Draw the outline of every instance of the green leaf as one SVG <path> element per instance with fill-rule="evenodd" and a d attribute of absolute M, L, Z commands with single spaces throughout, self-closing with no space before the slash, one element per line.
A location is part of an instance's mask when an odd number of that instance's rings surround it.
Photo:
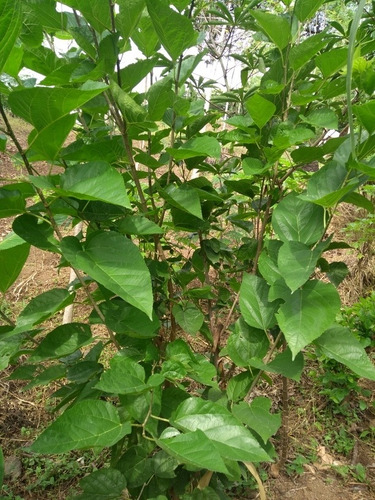
<path fill-rule="evenodd" d="M 324 355 L 345 365 L 358 375 L 375 381 L 375 367 L 367 355 L 361 344 L 348 328 L 337 325 L 326 330 L 314 343 Z"/>
<path fill-rule="evenodd" d="M 111 137 L 105 137 L 101 140 L 95 140 L 95 143 L 86 144 L 81 140 L 75 141 L 62 150 L 61 154 L 64 160 L 81 161 L 89 162 L 90 161 L 97 161 L 101 160 L 109 163 L 113 163 L 117 161 L 119 157 L 125 157 L 125 150 L 122 137 L 118 135 L 114 135 Z"/>
<path fill-rule="evenodd" d="M 16 331 L 20 330 L 24 331 L 33 326 L 41 323 L 52 316 L 57 312 L 73 302 L 74 298 L 74 294 L 70 294 L 68 290 L 60 288 L 56 288 L 42 293 L 31 300 L 23 310 L 18 317 L 16 325 Z"/>
<path fill-rule="evenodd" d="M 291 37 L 291 30 L 290 23 L 287 18 L 281 16 L 260 10 L 251 10 L 250 14 L 254 17 L 261 28 L 271 41 L 273 41 L 280 50 L 284 49 L 288 44 Z"/>
<path fill-rule="evenodd" d="M 353 112 L 357 117 L 359 121 L 366 129 L 371 135 L 375 129 L 375 101 L 371 100 L 363 104 L 353 106 Z"/>
<path fill-rule="evenodd" d="M 270 414 L 271 404 L 271 400 L 266 397 L 257 397 L 249 404 L 243 401 L 243 402 L 233 406 L 233 414 L 243 423 L 258 433 L 265 444 L 271 436 L 275 434 L 281 425 L 281 414 Z"/>
<path fill-rule="evenodd" d="M 125 477 L 129 488 L 135 488 L 143 486 L 151 477 L 153 473 L 152 462 L 147 449 L 141 445 L 129 446 L 116 465 L 116 467 Z"/>
<path fill-rule="evenodd" d="M 293 292 L 306 282 L 315 269 L 317 261 L 320 255 L 320 249 L 311 250 L 308 246 L 302 243 L 293 241 L 284 242 L 279 251 L 278 256 L 278 265 L 280 272 L 286 283 L 291 290 Z"/>
<path fill-rule="evenodd" d="M 258 267 L 261 274 L 266 281 L 271 285 L 282 278 L 280 270 L 278 266 L 278 254 L 280 249 L 282 245 L 282 242 L 278 240 L 270 240 L 266 241 L 263 249 L 259 258 Z"/>
<path fill-rule="evenodd" d="M 319 170 L 313 174 L 308 183 L 306 194 L 300 195 L 300 199 L 306 200 L 325 207 L 330 207 L 334 206 L 347 194 L 358 186 L 358 182 L 354 179 L 347 181 L 348 171 L 345 166 L 340 163 L 334 161 L 330 161 Z"/>
<path fill-rule="evenodd" d="M 332 49 L 319 55 L 315 59 L 316 65 L 318 66 L 322 73 L 325 79 L 332 75 L 336 73 L 345 66 L 347 62 L 348 50 L 346 47 L 341 47 Z"/>
<path fill-rule="evenodd" d="M 205 135 L 205 136 L 196 137 L 191 139 L 182 145 L 177 149 L 171 148 L 167 148 L 167 152 L 176 160 L 183 160 L 200 156 L 204 157 L 208 157 L 219 158 L 221 153 L 221 147 L 219 142 L 213 137 Z"/>
<path fill-rule="evenodd" d="M 81 323 L 69 323 L 58 327 L 53 330 L 44 338 L 33 352 L 29 358 L 29 362 L 33 363 L 35 362 L 60 358 L 71 354 L 81 347 L 91 342 L 92 338 L 92 334 L 89 326 Z"/>
<path fill-rule="evenodd" d="M 298 241 L 307 245 L 316 243 L 324 233 L 325 228 L 324 223 L 324 208 L 305 201 L 301 200 L 296 193 L 292 193 L 283 199 L 274 210 L 272 218 L 272 222 L 273 228 L 276 234 L 283 242 L 294 241 Z"/>
<path fill-rule="evenodd" d="M 249 326 L 245 322 L 243 318 L 239 318 L 235 324 L 235 331 L 228 337 L 227 345 L 224 349 L 234 363 L 240 367 L 246 367 L 250 365 L 250 362 L 252 358 L 261 359 L 265 356 L 268 350 L 269 344 L 267 336 L 263 330 L 256 329 Z"/>
<path fill-rule="evenodd" d="M 0 3 L 0 71 L 1 73 L 14 46 L 22 26 L 22 2 L 19 0 L 1 0 Z"/>
<path fill-rule="evenodd" d="M 182 402 L 170 419 L 172 425 L 186 432 L 202 431 L 211 441 L 222 457 L 231 460 L 256 462 L 269 460 L 269 456 L 249 431 L 241 425 L 239 421 L 224 407 L 220 404 L 209 401 L 205 401 L 200 398 L 195 397 L 191 397 Z"/>
<path fill-rule="evenodd" d="M 254 366 L 267 372 L 276 373 L 280 374 L 295 381 L 299 382 L 303 371 L 304 365 L 304 358 L 302 353 L 298 353 L 294 360 L 291 352 L 289 348 L 287 348 L 276 356 L 274 360 L 266 365 L 262 367 L 254 363 Z"/>
<path fill-rule="evenodd" d="M 30 447 L 31 451 L 37 453 L 49 454 L 62 453 L 75 449 L 100 448 L 113 446 L 116 443 L 123 437 L 131 432 L 131 427 L 128 421 L 122 424 L 117 410 L 113 404 L 99 400 L 83 400 L 67 410 L 52 423 L 37 439 Z"/>
<path fill-rule="evenodd" d="M 176 304 L 173 308 L 173 314 L 179 326 L 186 332 L 190 334 L 195 334 L 201 327 L 203 323 L 204 317 L 202 312 L 193 303 L 189 302 L 190 303 L 178 305 L 180 304 Z"/>
<path fill-rule="evenodd" d="M 271 119 L 274 114 L 276 110 L 276 106 L 271 102 L 258 94 L 254 94 L 244 103 L 251 117 L 259 128 L 262 128 Z"/>
<path fill-rule="evenodd" d="M 311 125 L 315 127 L 322 128 L 333 129 L 338 130 L 338 118 L 336 114 L 332 109 L 326 108 L 320 108 L 312 111 L 305 116 L 303 115 L 299 115 L 302 121 Z"/>
<path fill-rule="evenodd" d="M 148 103 L 148 115 L 151 120 L 161 120 L 164 114 L 167 109 L 173 106 L 174 98 L 174 93 L 172 90 L 172 86 L 173 80 L 169 77 L 161 79 L 152 85 L 149 90 L 147 95 Z"/>
<path fill-rule="evenodd" d="M 324 32 L 311 36 L 310 36 L 300 43 L 293 46 L 290 51 L 289 59 L 292 69 L 296 71 L 310 61 L 316 54 L 319 51 L 327 45 L 327 34 Z"/>
<path fill-rule="evenodd" d="M 83 249 L 76 237 L 66 237 L 61 242 L 61 249 L 64 256 L 73 266 L 84 271 L 94 279 L 135 307 L 146 313 L 148 317 L 152 319 L 152 310 L 153 300 L 150 273 L 137 247 L 126 237 L 114 232 L 106 232 L 102 231 L 90 235 Z"/>
<path fill-rule="evenodd" d="M 222 458 L 211 440 L 202 431 L 198 429 L 192 432 L 188 432 L 184 434 L 180 434 L 175 429 L 167 428 L 156 441 L 159 446 L 170 455 L 181 462 L 201 469 L 205 469 L 223 473 L 227 473 L 228 471 Z"/>
<path fill-rule="evenodd" d="M 0 276 L 0 291 L 5 293 L 18 277 L 29 255 L 30 245 L 18 236 L 12 233 L 11 232 L 4 240 L 0 242 L 0 267 L 1 271 Z"/>
<path fill-rule="evenodd" d="M 236 402 L 240 400 L 244 399 L 248 392 L 255 377 L 248 371 L 246 371 L 234 376 L 229 380 L 226 391 L 227 395 L 229 401 Z"/>
<path fill-rule="evenodd" d="M 146 57 L 150 57 L 155 56 L 155 53 L 160 45 L 159 44 L 159 38 L 155 30 L 152 22 L 150 17 L 147 12 L 144 11 L 138 24 L 138 29 L 133 31 L 132 35 L 132 39 L 138 48 Z"/>
<path fill-rule="evenodd" d="M 240 290 L 240 310 L 247 324 L 255 328 L 265 330 L 272 327 L 276 323 L 275 314 L 279 304 L 278 302 L 269 302 L 268 300 L 269 286 L 264 279 L 254 275 L 248 274 L 244 274 Z"/>
<path fill-rule="evenodd" d="M 300 22 L 303 23 L 307 20 L 313 17 L 314 15 L 325 1 L 326 0 L 296 0 L 294 12 Z"/>
<path fill-rule="evenodd" d="M 120 9 L 116 17 L 116 25 L 121 34 L 122 38 L 126 41 L 132 34 L 138 23 L 141 17 L 143 9 L 144 9 L 146 4 L 145 0 L 118 0 L 118 4 Z"/>
<path fill-rule="evenodd" d="M 152 320 L 142 311 L 128 303 L 118 298 L 115 299 L 101 304 L 100 308 L 104 315 L 105 319 L 105 324 L 115 332 L 121 334 L 125 334 L 130 337 L 144 339 L 155 337 L 160 326 L 160 323 L 156 315 L 153 314 Z"/>
<path fill-rule="evenodd" d="M 52 227 L 48 222 L 40 220 L 36 217 L 29 214 L 23 214 L 15 219 L 12 226 L 14 232 L 24 240 L 35 247 L 54 252 L 58 252 L 57 246 L 58 242 L 54 236 L 54 231 Z"/>
<path fill-rule="evenodd" d="M 57 119 L 67 115 L 87 102 L 103 92 L 107 87 L 106 85 L 98 82 L 92 82 L 91 85 L 82 86 L 80 89 L 70 88 L 57 88 L 37 87 L 13 91 L 9 96 L 9 104 L 13 112 L 35 127 L 39 132 L 49 125 L 55 123 Z"/>
<path fill-rule="evenodd" d="M 120 223 L 119 226 L 119 232 L 124 234 L 141 235 L 145 235 L 164 234 L 164 230 L 159 226 L 146 217 L 138 215 L 126 216 Z"/>
<path fill-rule="evenodd" d="M 106 29 L 111 30 L 112 28 L 111 17 L 110 12 L 110 8 L 108 3 L 101 0 L 64 0 L 64 4 L 68 6 L 81 12 L 85 18 L 95 30 L 101 33 Z"/>
<path fill-rule="evenodd" d="M 340 308 L 340 299 L 338 293 L 333 285 L 314 280 L 308 282 L 301 288 L 294 292 L 281 306 L 276 316 L 279 325 L 284 334 L 294 358 L 304 347 L 316 339 L 333 323 Z"/>
<path fill-rule="evenodd" d="M 174 184 L 170 184 L 165 190 L 160 190 L 161 196 L 171 205 L 200 219 L 203 219 L 201 207 L 200 199 L 198 194 L 194 188 L 187 184 L 183 184 L 179 186 L 175 186 Z"/>
<path fill-rule="evenodd" d="M 59 152 L 75 123 L 77 118 L 77 114 L 72 114 L 61 117 L 49 124 L 39 131 L 33 130 L 28 138 L 29 144 L 29 149 L 42 155 L 42 159 L 53 161 L 58 156 Z"/>
<path fill-rule="evenodd" d="M 331 283 L 333 283 L 336 287 L 348 276 L 349 272 L 349 270 L 347 266 L 344 262 L 333 262 L 329 264 L 328 269 L 326 272 L 326 274 Z"/>
<path fill-rule="evenodd" d="M 0 188 L 0 218 L 7 218 L 24 212 L 26 207 L 25 199 L 21 192 L 17 190 L 9 190 L 4 188 Z"/>
<path fill-rule="evenodd" d="M 141 106 L 126 92 L 114 82 L 111 82 L 110 88 L 114 99 L 122 113 L 127 123 L 136 123 L 143 122 L 146 116 L 146 110 Z"/>
<path fill-rule="evenodd" d="M 26 391 L 34 387 L 47 385 L 56 380 L 58 380 L 66 376 L 66 366 L 60 364 L 58 365 L 54 365 L 50 366 L 42 371 L 42 372 L 37 374 L 33 376 L 31 380 L 24 388 Z"/>
<path fill-rule="evenodd" d="M 119 355 L 111 359 L 110 368 L 103 373 L 99 381 L 95 386 L 98 389 L 111 394 L 140 394 L 150 389 L 145 383 L 145 372 L 142 366 L 132 359 Z"/>
<path fill-rule="evenodd" d="M 66 169 L 65 173 L 61 175 L 61 194 L 87 200 L 97 200 L 118 205 L 127 208 L 131 208 L 125 187 L 124 181 L 122 176 L 116 169 L 105 162 L 99 161 L 79 165 L 75 165 Z"/>
<path fill-rule="evenodd" d="M 87 475 L 80 480 L 79 484 L 84 493 L 75 497 L 76 500 L 116 500 L 122 496 L 122 493 L 125 489 L 127 485 L 125 477 L 119 470 L 111 468 L 101 468 L 103 469 L 96 470 Z"/>
<path fill-rule="evenodd" d="M 196 42 L 198 34 L 194 29 L 191 20 L 172 9 L 162 0 L 146 0 L 147 8 L 155 29 L 163 46 L 170 56 L 175 62 L 184 50 L 194 45 Z"/>

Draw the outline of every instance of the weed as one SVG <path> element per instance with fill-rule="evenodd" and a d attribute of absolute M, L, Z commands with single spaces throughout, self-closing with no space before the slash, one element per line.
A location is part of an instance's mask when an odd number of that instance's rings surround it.
<path fill-rule="evenodd" d="M 353 436 L 349 434 L 345 428 L 340 428 L 340 431 L 335 430 L 331 430 L 326 433 L 323 438 L 325 442 L 331 449 L 340 454 L 347 456 L 351 453 L 354 447 L 354 440 Z"/>

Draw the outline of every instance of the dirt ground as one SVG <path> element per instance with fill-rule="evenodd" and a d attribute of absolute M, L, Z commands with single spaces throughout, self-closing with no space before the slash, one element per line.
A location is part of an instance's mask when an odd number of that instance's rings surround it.
<path fill-rule="evenodd" d="M 289 447 L 287 466 L 288 473 L 278 471 L 276 466 L 267 466 L 265 470 L 267 477 L 264 482 L 268 500 L 375 500 L 375 444 L 373 439 L 360 439 L 361 434 L 368 429 L 375 429 L 375 406 L 370 406 L 360 414 L 359 421 L 351 423 L 348 432 L 355 444 L 351 452 L 344 456 L 329 449 L 322 436 L 331 432 L 330 426 L 337 430 L 348 427 L 348 422 L 339 414 L 336 419 L 321 425 L 319 418 L 325 410 L 326 400 L 318 394 L 307 369 L 300 386 L 292 386 L 290 390 Z M 7 379 L 13 368 L 9 368 L 0 374 L 0 441 L 5 455 L 7 476 L 5 482 L 11 492 L 0 499 L 19 500 L 66 499 L 77 481 L 72 477 L 40 490 L 30 489 L 30 483 L 36 478 L 24 464 L 28 454 L 21 449 L 27 446 L 52 417 L 49 396 L 54 389 L 41 386 L 28 392 L 23 392 L 24 383 Z M 66 286 L 69 279 L 69 269 L 63 269 L 57 273 L 58 256 L 32 248 L 28 261 L 16 282 L 7 293 L 5 298 L 10 307 L 10 314 L 14 318 L 30 299 L 51 286 Z M 359 262 L 349 250 L 335 250 L 330 259 L 343 260 L 349 265 L 351 272 L 348 278 L 340 287 L 340 292 L 345 305 L 353 302 L 375 283 L 373 262 Z M 0 182 L 22 177 L 25 173 L 20 166 L 15 166 L 4 153 L 0 153 Z M 355 213 L 345 207 L 334 224 L 335 238 L 340 237 L 340 229 Z M 310 445 L 315 456 L 303 464 L 301 469 L 293 473 L 293 464 L 298 453 L 305 455 Z M 343 474 L 345 467 L 354 469 L 359 464 L 366 469 L 366 479 L 361 481 L 351 473 Z M 0 219 L 0 241 L 11 231 L 9 220 Z M 280 381 L 275 380 L 275 384 L 266 391 L 274 391 L 275 406 L 282 406 L 278 399 L 280 392 Z M 237 500 L 259 498 L 259 493 L 246 492 L 246 496 L 232 496 Z M 21 130 L 22 142 L 26 146 L 26 135 L 22 128 L 22 124 L 18 124 Z M 369 391 L 375 392 L 375 384 L 367 382 Z M 82 460 L 80 474 L 84 474 L 86 470 Z M 47 173 L 48 166 L 40 165 L 42 172 Z M 14 145 L 9 145 L 10 153 L 15 153 Z M 280 448 L 276 437 L 275 448 Z"/>

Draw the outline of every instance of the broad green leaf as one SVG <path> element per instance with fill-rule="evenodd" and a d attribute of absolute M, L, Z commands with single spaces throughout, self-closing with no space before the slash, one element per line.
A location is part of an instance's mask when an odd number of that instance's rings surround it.
<path fill-rule="evenodd" d="M 254 375 L 248 371 L 246 371 L 234 376 L 229 380 L 226 391 L 227 395 L 229 401 L 234 402 L 238 402 L 239 400 L 243 400 L 249 391 L 252 383 L 254 379 Z"/>
<path fill-rule="evenodd" d="M 102 161 L 97 161 L 79 165 L 75 165 L 66 169 L 65 173 L 61 175 L 61 191 L 63 195 L 75 197 L 79 199 L 90 200 L 97 200 L 122 206 L 126 208 L 130 208 L 130 203 L 128 199 L 123 178 L 121 174 L 113 167 L 107 163 Z"/>
<path fill-rule="evenodd" d="M 12 357 L 18 353 L 24 340 L 24 336 L 21 334 L 13 336 L 10 340 L 8 339 L 0 340 L 0 370 L 3 370 L 7 368 Z M 12 331 L 12 327 L 8 327 L 1 326 L 1 332 L 3 335 Z"/>
<path fill-rule="evenodd" d="M 202 214 L 200 199 L 198 194 L 194 188 L 187 184 L 183 184 L 178 186 L 171 184 L 164 190 L 160 190 L 161 196 L 171 205 L 200 219 L 203 219 Z"/>
<path fill-rule="evenodd" d="M 324 233 L 324 208 L 305 201 L 301 200 L 296 193 L 292 193 L 283 199 L 274 210 L 272 218 L 272 225 L 276 234 L 283 242 L 296 241 L 309 245 L 317 242 Z"/>
<path fill-rule="evenodd" d="M 306 200 L 325 207 L 330 207 L 334 206 L 346 195 L 351 191 L 353 191 L 358 185 L 355 179 L 347 182 L 348 172 L 346 167 L 340 163 L 334 161 L 330 161 L 319 170 L 313 174 L 308 183 L 306 194 L 300 195 L 300 199 Z"/>
<path fill-rule="evenodd" d="M 135 488 L 143 486 L 151 478 L 153 474 L 152 460 L 151 459 L 147 448 L 140 445 L 133 446 L 129 446 L 116 464 L 116 468 L 125 476 L 129 488 Z"/>
<path fill-rule="evenodd" d="M 163 46 L 170 56 L 175 62 L 184 50 L 195 44 L 198 34 L 194 29 L 191 20 L 172 9 L 162 0 L 146 0 L 147 8 L 155 29 Z"/>
<path fill-rule="evenodd" d="M 18 74 L 22 68 L 22 62 L 24 51 L 22 47 L 14 46 L 3 68 L 2 72 L 7 74 L 11 76 L 16 79 L 18 78 Z"/>
<path fill-rule="evenodd" d="M 9 190 L 4 188 L 0 188 L 0 218 L 5 218 L 20 214 L 24 212 L 26 207 L 25 198 L 19 190 Z"/>
<path fill-rule="evenodd" d="M 112 28 L 110 9 L 110 4 L 101 0 L 64 0 L 64 4 L 68 6 L 81 12 L 85 18 L 95 30 L 101 33 L 105 30 L 111 30 Z"/>
<path fill-rule="evenodd" d="M 312 342 L 316 339 L 333 323 L 340 308 L 340 299 L 338 293 L 333 285 L 314 280 L 308 282 L 302 287 L 293 293 L 281 306 L 276 316 L 279 325 L 284 334 L 294 358 L 304 347 Z"/>
<path fill-rule="evenodd" d="M 60 118 L 69 114 L 74 110 L 80 107 L 85 103 L 103 92 L 107 87 L 106 85 L 98 82 L 92 82 L 91 85 L 82 86 L 80 89 L 66 88 L 57 88 L 37 87 L 13 91 L 9 96 L 9 104 L 13 112 L 35 127 L 40 132 L 48 126 L 54 123 Z"/>
<path fill-rule="evenodd" d="M 116 24 L 117 28 L 120 32 L 123 39 L 126 40 L 131 36 L 139 21 L 146 4 L 145 0 L 117 0 L 120 10 L 116 17 Z"/>
<path fill-rule="evenodd" d="M 315 127 L 322 128 L 333 129 L 338 130 L 338 118 L 336 114 L 332 109 L 326 108 L 320 108 L 312 111 L 306 115 L 299 115 L 302 121 L 311 125 Z"/>
<path fill-rule="evenodd" d="M 0 0 L 0 72 L 2 72 L 4 67 L 16 41 L 22 26 L 22 2 L 19 0 Z"/>
<path fill-rule="evenodd" d="M 5 293 L 18 277 L 29 255 L 30 245 L 21 238 L 15 234 L 11 233 L 4 240 L 0 242 L 0 291 Z"/>
<path fill-rule="evenodd" d="M 168 455 L 165 451 L 161 450 L 154 455 L 152 461 L 154 472 L 157 477 L 164 478 L 172 478 L 176 477 L 175 469 L 178 467 L 179 463 L 175 458 Z"/>
<path fill-rule="evenodd" d="M 110 367 L 102 375 L 99 382 L 94 386 L 98 389 L 111 394 L 141 394 L 149 389 L 145 382 L 145 372 L 143 367 L 131 358 L 128 358 L 118 355 L 111 360 Z"/>
<path fill-rule="evenodd" d="M 327 34 L 324 32 L 311 36 L 310 36 L 300 43 L 293 46 L 290 51 L 289 59 L 291 66 L 295 71 L 299 69 L 311 60 L 316 54 L 319 51 L 327 45 Z"/>
<path fill-rule="evenodd" d="M 275 313 L 279 304 L 278 302 L 269 302 L 268 298 L 269 286 L 264 279 L 254 275 L 248 274 L 244 274 L 240 290 L 240 298 L 239 302 L 241 312 L 247 324 L 255 328 L 266 330 L 276 324 Z"/>
<path fill-rule="evenodd" d="M 243 318 L 239 318 L 235 324 L 235 331 L 228 337 L 227 345 L 224 349 L 234 363 L 240 367 L 246 367 L 250 365 L 250 360 L 254 358 L 261 359 L 265 356 L 268 350 L 269 344 L 267 336 L 263 330 L 256 329 L 249 326 L 244 322 Z"/>
<path fill-rule="evenodd" d="M 131 432 L 131 427 L 129 422 L 122 423 L 117 410 L 113 404 L 99 400 L 84 400 L 76 404 L 71 408 L 67 410 L 52 423 L 37 439 L 30 448 L 33 452 L 47 454 L 63 453 L 75 449 L 100 448 L 113 446 L 116 443 L 123 437 Z"/>
<path fill-rule="evenodd" d="M 128 92 L 132 91 L 135 86 L 139 83 L 150 73 L 157 63 L 157 58 L 154 58 L 148 59 L 143 59 L 136 62 L 132 64 L 128 65 L 120 70 L 121 85 L 124 91 Z"/>
<path fill-rule="evenodd" d="M 332 49 L 319 55 L 315 59 L 316 65 L 318 66 L 322 73 L 325 79 L 337 72 L 345 66 L 347 62 L 348 50 L 346 47 L 341 47 Z"/>
<path fill-rule="evenodd" d="M 151 320 L 144 312 L 130 304 L 118 298 L 112 300 L 101 304 L 100 308 L 104 315 L 106 325 L 118 334 L 125 334 L 130 337 L 144 339 L 155 337 L 160 326 L 159 318 L 154 313 Z"/>
<path fill-rule="evenodd" d="M 319 247 L 317 250 L 312 250 L 306 245 L 302 243 L 294 241 L 287 242 L 284 242 L 279 251 L 278 256 L 278 265 L 280 272 L 286 283 L 291 290 L 293 292 L 306 282 L 315 269 L 320 253 Z"/>
<path fill-rule="evenodd" d="M 170 420 L 174 426 L 186 432 L 202 431 L 211 441 L 222 457 L 231 460 L 256 462 L 269 460 L 269 456 L 249 431 L 241 425 L 239 421 L 222 405 L 195 397 L 191 397 L 180 404 Z"/>
<path fill-rule="evenodd" d="M 291 30 L 290 23 L 287 18 L 261 10 L 251 10 L 250 13 L 256 20 L 258 24 L 271 41 L 273 41 L 280 50 L 284 49 L 287 45 L 291 37 Z"/>
<path fill-rule="evenodd" d="M 31 380 L 24 388 L 24 390 L 28 390 L 34 387 L 47 385 L 56 380 L 58 380 L 66 376 L 66 366 L 62 364 L 57 364 L 59 365 L 54 365 L 50 366 L 45 369 L 40 373 L 34 374 Z"/>
<path fill-rule="evenodd" d="M 222 458 L 221 455 L 214 445 L 211 439 L 206 436 L 202 431 L 198 429 L 192 432 L 188 432 L 180 435 L 175 429 L 167 428 L 156 441 L 159 446 L 170 455 L 181 462 L 201 469 L 205 469 L 223 473 L 227 473 L 228 471 Z"/>
<path fill-rule="evenodd" d="M 56 288 L 42 293 L 31 300 L 22 311 L 18 317 L 16 325 L 16 330 L 25 330 L 33 326 L 41 323 L 52 316 L 57 312 L 73 302 L 74 298 L 74 294 L 70 294 L 68 290 L 60 288 Z"/>
<path fill-rule="evenodd" d="M 42 159 L 51 161 L 55 160 L 68 135 L 72 129 L 77 119 L 77 114 L 69 114 L 71 115 L 62 116 L 39 131 L 35 129 L 31 132 L 28 138 L 29 148 L 34 152 L 42 155 Z"/>
<path fill-rule="evenodd" d="M 125 477 L 119 470 L 108 467 L 106 468 L 98 469 L 82 478 L 79 483 L 80 487 L 84 493 L 74 497 L 77 500 L 116 500 L 121 498 L 123 492 L 126 488 L 127 484 Z"/>
<path fill-rule="evenodd" d="M 138 24 L 138 29 L 133 31 L 132 35 L 132 39 L 138 48 L 146 57 L 150 57 L 155 56 L 156 51 L 160 47 L 158 34 L 156 32 L 150 17 L 147 12 L 144 11 L 142 15 Z"/>
<path fill-rule="evenodd" d="M 178 149 L 174 148 L 167 148 L 167 152 L 176 160 L 184 160 L 190 158 L 202 156 L 203 157 L 208 157 L 219 158 L 221 153 L 221 147 L 219 142 L 213 137 L 205 135 L 207 136 L 204 136 L 193 138 L 188 141 L 179 147 Z"/>
<path fill-rule="evenodd" d="M 267 372 L 280 374 L 295 381 L 299 382 L 303 371 L 304 365 L 304 358 L 302 353 L 298 353 L 294 360 L 291 352 L 289 348 L 287 348 L 276 356 L 274 360 L 267 364 L 261 362 L 256 360 L 251 360 L 251 366 L 263 371 Z"/>
<path fill-rule="evenodd" d="M 357 117 L 359 121 L 366 129 L 371 135 L 375 129 L 375 101 L 371 100 L 363 104 L 353 106 L 353 112 Z"/>
<path fill-rule="evenodd" d="M 138 215 L 126 216 L 120 223 L 119 226 L 119 232 L 126 234 L 142 235 L 164 234 L 164 230 L 159 226 L 146 217 Z"/>
<path fill-rule="evenodd" d="M 146 116 L 146 110 L 141 106 L 126 92 L 115 82 L 111 82 L 110 88 L 114 99 L 122 113 L 124 118 L 125 118 L 126 122 L 131 123 L 143 122 Z"/>
<path fill-rule="evenodd" d="M 173 314 L 177 322 L 182 329 L 186 332 L 190 334 L 196 334 L 201 327 L 203 323 L 204 319 L 203 313 L 193 303 L 189 302 L 190 303 L 178 305 L 180 304 L 176 304 L 173 308 Z"/>
<path fill-rule="evenodd" d="M 148 115 L 151 120 L 161 120 L 164 114 L 167 109 L 173 106 L 174 98 L 175 94 L 172 90 L 172 78 L 168 77 L 161 79 L 152 85 L 149 90 L 147 95 L 148 103 Z"/>
<path fill-rule="evenodd" d="M 81 347 L 91 342 L 92 338 L 92 334 L 89 326 L 81 323 L 69 323 L 58 327 L 53 330 L 44 338 L 33 352 L 29 358 L 29 363 L 60 358 L 71 354 Z"/>
<path fill-rule="evenodd" d="M 333 283 L 336 287 L 348 276 L 349 272 L 348 266 L 343 262 L 333 262 L 329 264 L 328 269 L 326 272 L 326 274 L 331 283 Z"/>
<path fill-rule="evenodd" d="M 29 214 L 23 214 L 15 219 L 12 226 L 14 232 L 24 240 L 35 247 L 54 252 L 58 252 L 57 246 L 58 242 L 54 236 L 54 231 L 51 225 L 47 222 L 43 220 L 38 220 L 38 218 Z"/>
<path fill-rule="evenodd" d="M 75 141 L 61 151 L 61 156 L 67 161 L 80 161 L 84 162 L 95 161 L 104 161 L 110 163 L 115 163 L 120 157 L 124 157 L 126 153 L 122 137 L 118 135 L 114 135 L 111 137 L 105 137 L 101 140 L 96 140 L 93 143 L 87 144 L 81 140 Z"/>
<path fill-rule="evenodd" d="M 294 12 L 300 22 L 303 23 L 307 20 L 313 17 L 314 15 L 325 1 L 326 0 L 296 0 Z"/>
<path fill-rule="evenodd" d="M 6 148 L 7 140 L 7 136 L 2 133 L 0 133 L 0 152 L 5 152 Z"/>
<path fill-rule="evenodd" d="M 280 270 L 278 266 L 278 254 L 280 249 L 282 245 L 282 242 L 278 240 L 270 240 L 266 241 L 263 249 L 259 258 L 258 267 L 261 274 L 264 279 L 270 284 L 272 284 L 281 279 L 282 277 Z"/>
<path fill-rule="evenodd" d="M 239 420 L 259 434 L 265 444 L 270 437 L 276 433 L 281 424 L 281 417 L 280 413 L 274 414 L 270 414 L 271 404 L 271 400 L 265 397 L 257 397 L 249 404 L 243 401 L 243 402 L 233 406 L 232 412 Z"/>
<path fill-rule="evenodd" d="M 276 106 L 271 102 L 258 94 L 254 94 L 244 103 L 251 117 L 259 128 L 262 128 L 271 119 L 274 114 L 276 110 Z"/>
<path fill-rule="evenodd" d="M 375 380 L 375 367 L 373 363 L 369 358 L 361 344 L 348 328 L 337 325 L 325 331 L 314 343 L 324 355 L 341 363 L 347 366 L 355 373 L 361 377 L 367 378 L 371 380 Z"/>
<path fill-rule="evenodd" d="M 83 248 L 76 237 L 66 237 L 61 242 L 61 249 L 64 256 L 73 266 L 85 272 L 105 287 L 118 295 L 126 301 L 147 314 L 151 319 L 153 300 L 150 273 L 137 247 L 126 237 L 118 233 L 101 231 L 91 234 Z"/>

